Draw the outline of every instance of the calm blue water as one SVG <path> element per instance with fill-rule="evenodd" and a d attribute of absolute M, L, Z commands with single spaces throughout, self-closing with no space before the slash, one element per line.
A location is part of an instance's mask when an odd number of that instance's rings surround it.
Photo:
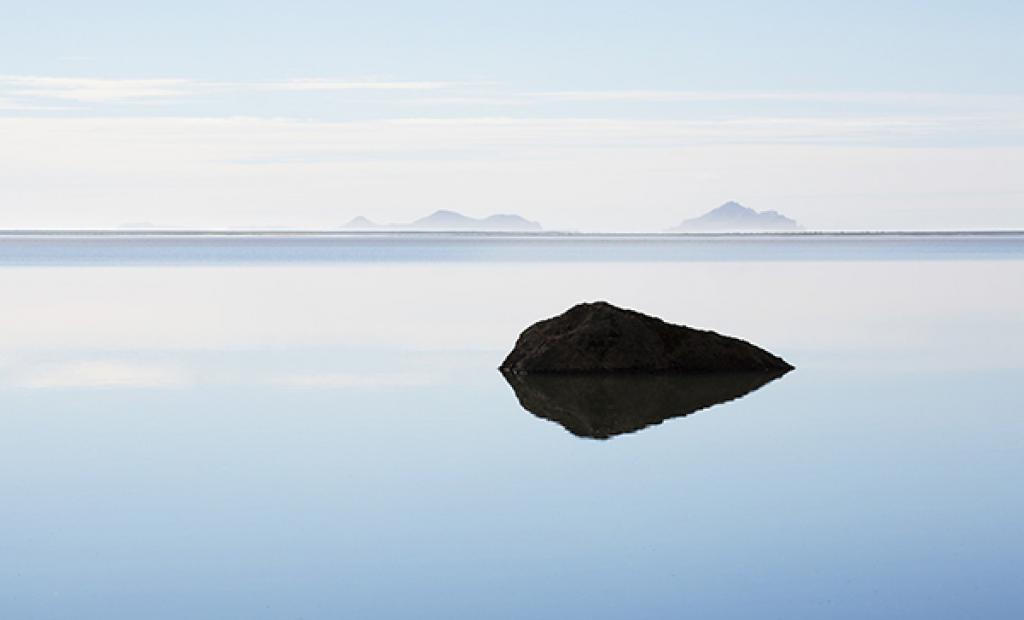
<path fill-rule="evenodd" d="M 964 233 L 910 233 L 702 234 L 678 234 L 438 233 L 349 232 L 327 233 L 120 233 L 114 232 L 66 233 L 0 232 L 0 265 L 125 264 L 162 264 L 360 262 L 570 262 L 608 260 L 611 247 L 616 262 L 636 262 L 804 260 L 970 260 L 1017 260 L 1024 251 L 1024 232 Z"/>
<path fill-rule="evenodd" d="M 177 238 L 5 236 L 0 242 L 0 531 L 0 618 L 858 618 L 1018 618 L 1024 616 L 1024 494 L 1019 483 L 1024 466 L 1024 247 L 1021 236 L 945 235 L 937 238 L 543 239 L 422 237 Z M 582 300 L 605 299 L 679 322 L 744 337 L 785 357 L 798 369 L 737 400 L 608 440 L 583 439 L 524 410 L 496 368 L 522 328 Z"/>

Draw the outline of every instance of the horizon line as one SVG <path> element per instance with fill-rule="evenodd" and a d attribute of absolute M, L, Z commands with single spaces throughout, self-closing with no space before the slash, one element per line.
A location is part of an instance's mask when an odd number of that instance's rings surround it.
<path fill-rule="evenodd" d="M 344 236 L 445 235 L 528 236 L 666 236 L 689 237 L 754 236 L 772 236 L 779 237 L 845 235 L 855 236 L 882 235 L 1003 235 L 1024 234 L 1024 228 L 996 229 L 857 229 L 774 231 L 727 231 L 675 231 L 671 230 L 651 231 L 590 231 L 556 230 L 525 231 L 469 229 L 406 229 L 366 230 L 335 228 L 275 228 L 271 229 L 253 228 L 169 228 L 165 229 L 77 228 L 0 228 L 0 237 L 37 235 L 52 236 L 273 236 Z"/>

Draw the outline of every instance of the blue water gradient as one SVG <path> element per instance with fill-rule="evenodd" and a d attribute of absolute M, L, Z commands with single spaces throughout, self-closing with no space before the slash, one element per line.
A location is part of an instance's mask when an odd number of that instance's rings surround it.
<path fill-rule="evenodd" d="M 761 272 L 756 264 L 618 263 L 610 245 L 604 263 L 515 265 L 496 271 L 449 264 L 347 265 L 154 266 L 0 269 L 0 283 L 17 292 L 0 313 L 0 610 L 3 618 L 858 618 L 1018 618 L 1024 611 L 1024 496 L 1019 481 L 1024 462 L 1023 397 L 1024 261 L 794 261 Z M 569 297 L 603 292 L 616 299 L 706 326 L 713 321 L 788 358 L 798 369 L 738 400 L 609 440 L 582 439 L 523 410 L 496 367 L 526 315 L 539 318 Z M 492 277 L 519 291 L 516 297 L 489 297 Z M 743 290 L 762 279 L 775 296 L 750 300 Z M 409 286 L 421 302 L 402 306 L 395 289 Z M 348 332 L 323 317 L 354 324 Z"/>

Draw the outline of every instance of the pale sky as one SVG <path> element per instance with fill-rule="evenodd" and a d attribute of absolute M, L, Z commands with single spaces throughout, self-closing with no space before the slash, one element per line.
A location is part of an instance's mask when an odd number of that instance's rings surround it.
<path fill-rule="evenodd" d="M 428 2 L 36 2 L 4 7 L 0 21 L 0 228 L 107 228 L 140 224 L 192 228 L 337 227 L 358 214 L 383 222 L 410 220 L 444 207 L 475 216 L 509 211 L 540 221 L 547 229 L 659 231 L 729 200 L 786 213 L 810 229 L 1024 229 L 1024 4 L 1017 2 Z"/>

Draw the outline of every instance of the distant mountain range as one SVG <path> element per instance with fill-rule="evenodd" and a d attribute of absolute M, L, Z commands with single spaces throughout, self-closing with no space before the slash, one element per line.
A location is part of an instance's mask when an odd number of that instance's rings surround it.
<path fill-rule="evenodd" d="M 669 232 L 734 232 L 795 231 L 802 230 L 795 220 L 789 218 L 775 211 L 767 211 L 759 212 L 735 202 L 730 201 L 696 218 L 686 220 L 676 227 L 669 229 Z"/>
<path fill-rule="evenodd" d="M 407 230 L 452 231 L 509 232 L 536 232 L 542 230 L 541 224 L 513 214 L 497 214 L 482 218 L 472 218 L 450 210 L 438 210 L 432 214 L 409 223 L 385 224 L 378 224 L 362 216 L 355 217 L 343 227 L 352 230 Z"/>
<path fill-rule="evenodd" d="M 540 224 L 514 214 L 497 214 L 482 218 L 474 218 L 449 210 L 439 210 L 431 214 L 408 223 L 397 223 L 381 224 L 362 216 L 355 217 L 342 227 L 347 230 L 368 231 L 466 231 L 489 232 L 539 232 L 543 230 Z M 758 212 L 731 200 L 697 218 L 684 220 L 680 225 L 671 228 L 666 232 L 753 232 L 798 231 L 803 229 L 797 222 L 775 211 Z"/>

